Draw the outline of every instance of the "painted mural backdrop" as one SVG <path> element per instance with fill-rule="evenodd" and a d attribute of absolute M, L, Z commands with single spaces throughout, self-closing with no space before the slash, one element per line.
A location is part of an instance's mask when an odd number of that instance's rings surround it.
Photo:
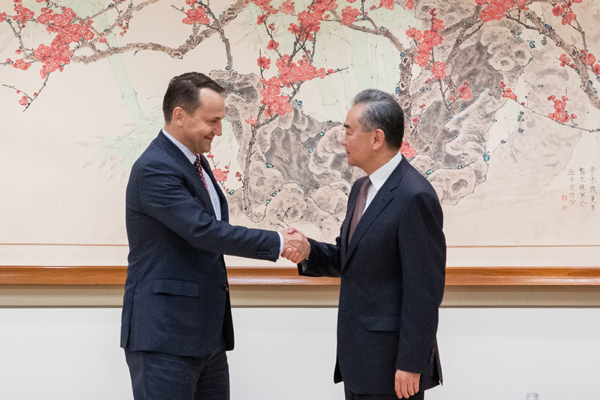
<path fill-rule="evenodd" d="M 69 168 L 84 172 L 95 188 L 117 181 L 122 192 L 132 164 L 163 126 L 160 101 L 170 77 L 194 69 L 208 74 L 227 89 L 224 135 L 215 142 L 209 157 L 217 180 L 228 195 L 233 222 L 272 229 L 293 225 L 330 242 L 338 234 L 351 184 L 362 172 L 348 167 L 338 139 L 353 96 L 361 89 L 375 87 L 394 94 L 406 113 L 405 140 L 400 151 L 430 181 L 444 205 L 448 243 L 457 247 L 529 245 L 596 246 L 598 236 L 598 169 L 600 165 L 600 29 L 600 1 L 452 0 L 211 0 L 82 1 L 2 0 L 0 7 L 0 95 L 7 134 L 35 136 L 46 135 L 44 117 L 58 120 L 61 127 L 74 138 L 76 156 Z M 90 109 L 94 109 L 94 121 L 68 122 Z M 87 86 L 99 88 L 82 95 Z"/>

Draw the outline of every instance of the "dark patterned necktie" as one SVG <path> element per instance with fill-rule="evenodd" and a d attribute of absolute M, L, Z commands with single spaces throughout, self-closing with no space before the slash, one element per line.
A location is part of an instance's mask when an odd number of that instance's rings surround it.
<path fill-rule="evenodd" d="M 367 177 L 363 183 L 360 190 L 354 212 L 351 223 L 348 241 L 349 244 L 352 238 L 352 237 L 357 225 L 363 214 L 365 207 L 367 199 L 368 191 L 371 184 L 369 177 Z"/>
<path fill-rule="evenodd" d="M 201 163 L 201 159 L 199 153 L 196 157 L 196 161 L 194 162 L 194 166 L 196 169 L 201 178 L 202 181 L 210 197 L 210 193 L 208 189 L 207 183 L 206 183 L 204 175 L 203 170 Z"/>

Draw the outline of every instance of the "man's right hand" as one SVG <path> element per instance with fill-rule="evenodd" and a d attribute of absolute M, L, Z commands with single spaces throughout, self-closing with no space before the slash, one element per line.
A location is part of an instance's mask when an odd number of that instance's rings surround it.
<path fill-rule="evenodd" d="M 291 227 L 281 233 L 284 239 L 284 249 L 281 256 L 297 264 L 308 257 L 310 250 L 310 244 L 305 235 Z"/>

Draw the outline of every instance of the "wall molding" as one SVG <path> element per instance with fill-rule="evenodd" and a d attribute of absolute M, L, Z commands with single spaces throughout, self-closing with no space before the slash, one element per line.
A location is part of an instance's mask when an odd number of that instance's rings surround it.
<path fill-rule="evenodd" d="M 446 286 L 600 286 L 600 267 L 447 267 Z M 126 266 L 0 266 L 0 285 L 124 285 L 126 276 Z M 296 269 L 292 267 L 229 267 L 228 274 L 230 284 L 236 286 L 339 286 L 339 278 L 315 278 L 298 276 Z"/>

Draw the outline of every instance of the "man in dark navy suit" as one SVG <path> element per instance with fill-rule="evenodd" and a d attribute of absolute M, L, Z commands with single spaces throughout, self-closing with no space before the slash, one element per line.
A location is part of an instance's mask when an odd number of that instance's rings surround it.
<path fill-rule="evenodd" d="M 375 90 L 365 90 L 357 95 L 346 119 L 342 144 L 346 149 L 349 165 L 361 168 L 368 176 L 356 181 L 350 192 L 346 217 L 335 245 L 310 240 L 310 255 L 297 266 L 302 275 L 341 277 L 338 323 L 337 361 L 334 379 L 336 383 L 344 380 L 346 399 L 377 400 L 402 398 L 424 399 L 423 391 L 439 384 L 442 376 L 437 344 L 438 311 L 444 292 L 446 250 L 441 206 L 435 191 L 426 179 L 417 172 L 399 152 L 403 138 L 404 124 L 403 111 L 391 95 Z M 303 257 L 290 249 L 283 253 L 297 263 Z"/>
<path fill-rule="evenodd" d="M 229 400 L 229 376 L 226 351 L 234 348 L 233 327 L 224 254 L 275 261 L 284 249 L 295 249 L 294 254 L 305 254 L 309 247 L 298 241 L 300 234 L 280 233 L 229 225 L 226 200 L 215 179 L 203 153 L 210 151 L 213 138 L 222 134 L 221 121 L 225 117 L 224 89 L 202 73 L 188 73 L 171 79 L 163 103 L 165 127 L 133 166 L 126 194 L 126 224 L 130 249 L 122 317 L 121 342 L 131 374 L 135 400 L 166 399 L 189 400 Z"/>

